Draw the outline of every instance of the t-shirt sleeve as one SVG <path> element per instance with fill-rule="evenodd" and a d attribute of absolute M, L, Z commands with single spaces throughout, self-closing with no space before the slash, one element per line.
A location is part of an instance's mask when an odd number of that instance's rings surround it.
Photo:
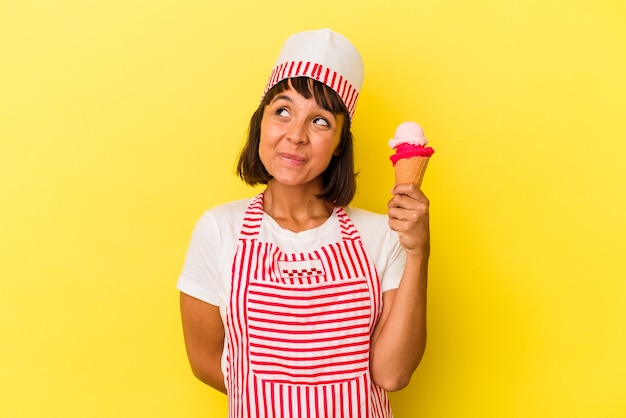
<path fill-rule="evenodd" d="M 372 257 L 379 273 L 381 282 L 381 288 L 383 292 L 398 288 L 404 270 L 406 259 L 405 251 L 400 244 L 397 233 L 393 231 L 389 228 L 387 215 L 379 214 L 356 208 L 349 208 L 349 215 L 355 224 L 371 257 Z"/>
<path fill-rule="evenodd" d="M 218 260 L 220 252 L 219 245 L 221 241 L 217 220 L 207 211 L 198 221 L 193 230 L 181 273 L 177 283 L 177 289 L 184 293 L 213 305 L 219 306 L 220 277 Z"/>
<path fill-rule="evenodd" d="M 398 288 L 403 274 L 406 261 L 406 254 L 399 242 L 397 233 L 389 230 L 388 236 L 388 256 L 386 268 L 385 268 L 381 278 L 381 288 L 382 292 Z"/>

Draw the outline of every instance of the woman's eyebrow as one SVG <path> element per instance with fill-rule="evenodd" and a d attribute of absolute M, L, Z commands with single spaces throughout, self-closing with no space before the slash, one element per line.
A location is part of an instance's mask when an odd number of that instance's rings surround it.
<path fill-rule="evenodd" d="M 282 100 L 290 101 L 289 102 L 293 103 L 293 102 L 292 98 L 286 95 L 277 95 L 273 100 L 273 102 L 283 99 Z"/>

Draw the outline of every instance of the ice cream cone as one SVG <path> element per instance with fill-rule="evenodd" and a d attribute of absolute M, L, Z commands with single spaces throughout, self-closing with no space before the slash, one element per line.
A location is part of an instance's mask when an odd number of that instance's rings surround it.
<path fill-rule="evenodd" d="M 398 160 L 394 167 L 396 180 L 396 184 L 415 184 L 418 188 L 420 187 L 430 158 L 428 157 L 412 157 Z"/>

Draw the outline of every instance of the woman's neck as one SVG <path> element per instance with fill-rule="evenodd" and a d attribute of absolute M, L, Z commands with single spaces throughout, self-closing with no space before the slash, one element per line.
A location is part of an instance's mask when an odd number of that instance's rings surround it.
<path fill-rule="evenodd" d="M 332 213 L 333 207 L 330 203 L 323 201 L 316 197 L 319 192 L 318 188 L 294 187 L 285 187 L 281 185 L 273 184 L 270 180 L 264 193 L 264 197 L 263 202 L 264 212 L 271 216 L 282 228 L 296 232 L 312 229 L 319 226 L 325 222 Z"/>

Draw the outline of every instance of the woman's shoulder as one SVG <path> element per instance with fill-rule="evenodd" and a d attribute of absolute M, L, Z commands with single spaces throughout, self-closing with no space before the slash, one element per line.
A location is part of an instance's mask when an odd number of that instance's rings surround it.
<path fill-rule="evenodd" d="M 209 209 L 205 210 L 198 221 L 198 224 L 204 229 L 227 231 L 239 229 L 243 220 L 243 216 L 252 199 L 251 197 L 220 204 Z"/>
<path fill-rule="evenodd" d="M 355 207 L 346 207 L 344 209 L 358 230 L 369 234 L 373 234 L 379 236 L 388 234 L 391 231 L 388 225 L 388 218 L 387 214 L 382 214 Z"/>
<path fill-rule="evenodd" d="M 372 221 L 377 223 L 382 222 L 386 223 L 387 219 L 387 214 L 382 214 L 356 207 L 349 206 L 344 208 L 349 217 L 353 220 L 364 221 Z"/>
<path fill-rule="evenodd" d="M 206 216 L 210 216 L 227 219 L 227 218 L 234 217 L 237 215 L 243 215 L 251 202 L 253 198 L 246 198 L 238 200 L 232 201 L 220 204 L 206 210 L 204 214 Z"/>

